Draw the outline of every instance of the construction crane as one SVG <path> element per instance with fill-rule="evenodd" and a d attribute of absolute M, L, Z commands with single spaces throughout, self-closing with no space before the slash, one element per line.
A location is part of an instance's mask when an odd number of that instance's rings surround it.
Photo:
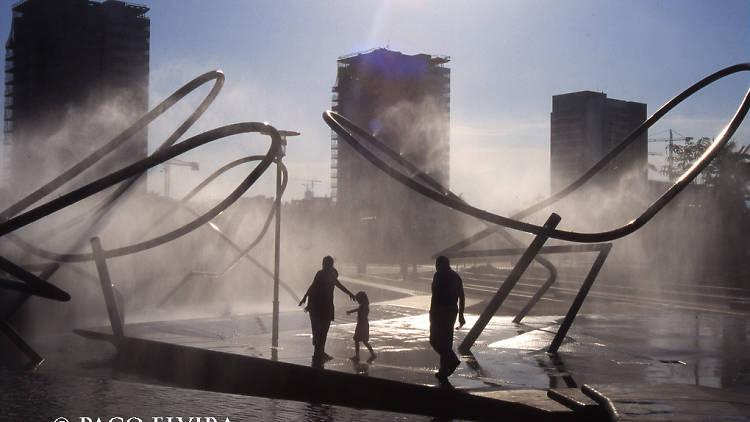
<path fill-rule="evenodd" d="M 686 137 L 671 129 L 669 129 L 669 138 L 649 138 L 648 143 L 661 142 L 668 142 L 666 163 L 667 165 L 667 176 L 670 180 L 674 180 L 678 175 L 674 165 L 675 160 L 673 152 L 674 152 L 674 142 L 690 142 L 694 137 Z M 674 133 L 680 136 L 679 138 L 674 138 Z M 656 153 L 649 153 L 649 155 L 661 155 Z"/>
<path fill-rule="evenodd" d="M 309 200 L 314 198 L 314 187 L 316 183 L 323 183 L 319 180 L 315 179 L 297 179 L 307 182 L 302 184 L 305 188 L 304 200 Z"/>

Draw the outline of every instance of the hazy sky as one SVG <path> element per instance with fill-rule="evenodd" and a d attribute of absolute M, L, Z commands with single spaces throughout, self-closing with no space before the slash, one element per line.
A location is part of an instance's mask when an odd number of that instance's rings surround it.
<path fill-rule="evenodd" d="M 422 53 L 451 56 L 451 188 L 478 206 L 510 210 L 548 192 L 549 164 L 549 117 L 552 95 L 583 90 L 603 91 L 610 97 L 647 103 L 649 114 L 698 79 L 731 64 L 750 61 L 750 1 L 694 1 L 439 1 L 417 0 L 365 1 L 252 1 L 156 0 L 140 2 L 151 8 L 151 103 L 155 103 L 192 78 L 211 69 L 223 69 L 228 78 L 223 93 L 191 133 L 239 121 L 268 121 L 277 128 L 301 131 L 301 137 L 291 139 L 286 160 L 291 176 L 287 199 L 302 197 L 304 178 L 323 181 L 314 188 L 317 196 L 329 194 L 330 132 L 320 116 L 330 106 L 338 56 L 382 46 L 409 54 Z M 724 81 L 683 105 L 649 133 L 649 137 L 665 137 L 669 127 L 686 136 L 714 136 L 732 115 L 749 84 L 750 76 L 743 74 Z M 265 151 L 266 141 L 256 138 L 207 148 L 185 159 L 200 161 L 203 173 L 238 155 Z M 196 94 L 150 129 L 152 147 L 184 114 L 201 99 Z M 174 194 L 186 191 L 194 182 L 187 167 L 172 170 Z M 750 142 L 750 124 L 746 121 L 736 139 L 743 144 Z M 11 2 L 6 3 L 0 32 L 8 34 Z M 161 191 L 163 176 L 155 171 L 150 178 L 151 189 Z M 271 194 L 270 179 L 249 194 Z M 653 152 L 663 151 L 663 144 L 651 144 Z"/>

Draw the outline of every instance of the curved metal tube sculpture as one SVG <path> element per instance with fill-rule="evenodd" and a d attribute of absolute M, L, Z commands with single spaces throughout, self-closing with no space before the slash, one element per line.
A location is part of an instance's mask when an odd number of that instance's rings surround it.
<path fill-rule="evenodd" d="M 731 74 L 750 70 L 750 63 L 744 63 L 725 68 L 701 80 L 670 100 L 578 179 L 554 195 L 527 208 L 511 217 L 501 216 L 472 206 L 464 202 L 441 186 L 426 180 L 421 173 L 417 175 L 423 184 L 392 166 L 365 147 L 360 139 L 384 152 L 388 148 L 373 136 L 339 114 L 329 111 L 323 112 L 323 119 L 335 132 L 366 159 L 390 176 L 411 189 L 429 198 L 461 212 L 492 224 L 535 234 L 543 234 L 551 238 L 584 243 L 606 242 L 623 237 L 637 230 L 645 224 L 693 180 L 710 162 L 733 135 L 745 117 L 750 107 L 750 88 L 734 116 L 700 158 L 666 191 L 639 216 L 625 225 L 603 232 L 584 233 L 554 229 L 548 230 L 541 226 L 518 220 L 564 198 L 581 186 L 609 163 L 639 136 L 676 106 L 696 92 L 708 85 Z"/>
<path fill-rule="evenodd" d="M 203 113 L 219 92 L 224 82 L 224 74 L 220 71 L 212 71 L 204 74 L 187 83 L 128 128 L 60 175 L 12 205 L 0 214 L 0 221 L 4 221 L 20 212 L 74 178 L 129 139 L 134 134 L 156 118 L 189 93 L 210 80 L 215 80 L 214 86 L 200 105 L 161 146 L 170 145 L 190 127 Z M 45 295 L 50 292 L 59 300 L 70 300 L 69 295 L 54 286 L 13 264 L 2 265 L 5 270 L 29 284 L 32 290 L 30 294 Z M 111 200 L 103 202 L 96 212 L 103 210 L 129 187 L 130 183 L 121 186 L 112 196 Z M 45 274 L 47 279 L 57 270 L 59 266 Z"/>
<path fill-rule="evenodd" d="M 223 86 L 225 79 L 223 71 L 218 70 L 208 72 L 197 77 L 180 88 L 126 129 L 73 166 L 52 180 L 15 203 L 0 213 L 0 220 L 6 220 L 20 212 L 71 180 L 128 140 L 136 133 L 145 127 L 187 95 L 210 80 L 215 80 L 213 87 L 196 110 L 168 137 L 157 152 L 171 145 L 192 126 L 214 100 Z"/>
<path fill-rule="evenodd" d="M 89 197 L 103 190 L 195 148 L 216 140 L 222 139 L 232 135 L 257 132 L 271 137 L 272 141 L 268 151 L 260 162 L 251 172 L 229 195 L 200 217 L 170 232 L 139 243 L 104 251 L 104 257 L 111 258 L 129 254 L 149 249 L 175 239 L 201 226 L 220 213 L 240 197 L 260 176 L 270 165 L 278 154 L 281 143 L 281 139 L 276 129 L 266 123 L 248 122 L 229 125 L 204 132 L 181 142 L 79 188 L 16 216 L 0 224 L 0 236 L 3 236 L 81 200 Z M 81 260 L 93 260 L 92 254 L 82 254 Z"/>
<path fill-rule="evenodd" d="M 275 215 L 275 208 L 272 206 L 259 233 L 251 243 L 243 249 L 217 227 L 212 224 L 208 225 L 222 240 L 239 254 L 219 273 L 190 273 L 161 300 L 160 306 L 164 304 L 194 275 L 208 276 L 212 278 L 220 278 L 232 269 L 243 257 L 257 266 L 267 275 L 273 278 L 274 274 L 260 262 L 251 257 L 248 253 L 260 242 L 267 232 Z M 264 157 L 257 155 L 238 159 L 227 164 L 218 169 L 182 198 L 176 206 L 181 207 L 196 216 L 200 215 L 186 204 L 189 200 L 219 176 L 229 170 L 241 164 L 260 160 Z M 288 172 L 286 167 L 279 159 L 274 162 L 280 168 L 282 177 L 280 187 L 280 195 L 284 194 L 288 180 Z M 297 303 L 300 299 L 297 295 L 285 281 L 279 280 L 279 284 Z M 165 213 L 155 224 L 168 217 L 174 210 Z"/>
<path fill-rule="evenodd" d="M 217 227 L 212 224 L 208 225 L 222 240 L 238 253 L 226 267 L 218 273 L 212 274 L 213 278 L 219 278 L 235 267 L 237 263 L 244 258 L 260 268 L 263 273 L 273 278 L 273 273 L 260 262 L 248 254 L 260 242 L 267 232 L 274 215 L 273 207 L 269 212 L 259 233 L 248 246 L 242 248 L 234 241 Z M 261 160 L 266 156 L 260 155 L 255 155 L 238 159 L 226 164 L 215 171 L 189 192 L 176 204 L 149 226 L 156 226 L 171 216 L 179 208 L 183 208 L 198 218 L 203 217 L 186 204 L 191 199 L 222 174 L 242 164 Z M 20 248 L 39 257 L 60 262 L 85 262 L 91 260 L 92 254 L 67 254 L 50 251 L 34 245 L 11 233 L 6 236 Z M 275 165 L 280 166 L 282 176 L 281 185 L 281 195 L 285 191 L 288 180 L 288 172 L 285 165 L 278 160 L 274 160 Z M 299 297 L 286 282 L 280 280 L 281 287 L 298 303 Z M 181 282 L 162 300 L 161 304 L 165 303 L 184 283 L 190 277 L 191 273 Z"/>
<path fill-rule="evenodd" d="M 150 225 L 154 226 L 157 225 L 172 215 L 178 208 L 182 207 L 187 209 L 198 218 L 194 221 L 205 218 L 206 214 L 198 214 L 190 208 L 186 207 L 186 203 L 210 183 L 223 173 L 241 164 L 254 161 L 260 161 L 266 156 L 262 155 L 256 155 L 256 156 L 244 157 L 229 163 L 223 166 L 201 182 L 198 186 L 193 189 L 176 204 L 159 218 Z M 91 253 L 73 254 L 66 254 L 53 252 L 33 245 L 19 237 L 15 236 L 12 233 L 7 235 L 9 239 L 15 242 L 18 246 L 31 253 L 40 257 L 54 261 L 75 262 L 84 262 L 93 260 Z M 174 235 L 174 233 L 184 228 L 184 226 L 159 237 L 168 236 L 168 240 L 161 242 L 152 246 L 141 249 L 140 245 L 152 243 L 155 239 L 150 239 L 124 248 L 138 248 L 133 252 L 119 253 L 120 248 L 114 250 L 116 254 L 111 256 L 119 256 L 128 254 L 151 248 L 167 242 L 186 233 Z M 245 249 L 243 254 L 248 252 L 265 234 L 272 218 L 274 212 L 271 212 L 260 233 L 253 242 L 252 246 Z M 286 167 L 281 164 L 282 173 L 283 175 L 282 184 L 285 189 L 287 181 L 287 172 Z M 277 166 L 281 163 L 274 161 Z M 219 213 L 224 210 L 218 210 Z"/>
<path fill-rule="evenodd" d="M 187 83 L 119 134 L 61 174 L 15 203 L 0 213 L 0 237 L 4 236 L 28 251 L 41 257 L 63 262 L 96 260 L 98 265 L 105 259 L 139 252 L 161 245 L 193 231 L 208 222 L 228 207 L 250 188 L 280 154 L 282 145 L 281 135 L 276 129 L 266 123 L 248 122 L 224 126 L 204 132 L 173 145 L 195 122 L 215 99 L 224 83 L 224 74 L 220 71 L 212 71 L 204 74 Z M 31 245 L 12 233 L 17 230 L 112 186 L 122 182 L 117 189 L 85 216 L 95 215 L 88 231 L 94 231 L 112 206 L 137 180 L 147 170 L 166 161 L 205 144 L 233 135 L 256 132 L 271 137 L 271 143 L 265 155 L 252 157 L 258 164 L 230 194 L 213 207 L 186 224 L 169 232 L 141 242 L 108 250 L 98 249 L 88 254 L 56 254 Z M 152 155 L 31 209 L 27 209 L 83 172 L 121 145 L 192 91 L 211 80 L 215 81 L 213 87 L 193 113 L 172 133 Z M 38 276 L 0 256 L 0 268 L 24 283 L 0 278 L 0 288 L 21 291 L 21 295 L 10 313 L 14 312 L 31 294 L 61 301 L 71 300 L 68 293 L 46 281 L 59 267 L 59 263 L 49 266 Z M 42 360 L 4 320 L 0 318 L 0 327 L 37 365 Z M 83 236 L 78 241 L 79 245 L 88 236 Z M 267 232 L 265 227 L 259 237 Z"/>
<path fill-rule="evenodd" d="M 0 236 L 5 235 L 57 211 L 149 169 L 181 154 L 204 144 L 236 134 L 257 132 L 270 136 L 272 141 L 268 151 L 262 160 L 238 186 L 233 192 L 211 209 L 194 220 L 170 232 L 142 242 L 102 252 L 105 258 L 115 257 L 137 252 L 152 248 L 175 239 L 194 230 L 212 219 L 239 198 L 260 176 L 271 164 L 280 150 L 281 139 L 276 129 L 267 124 L 251 122 L 229 125 L 202 133 L 161 151 L 122 169 L 101 178 L 69 193 L 49 201 L 0 224 Z M 8 261 L 3 263 L 3 268 L 22 280 L 39 288 L 37 294 L 49 297 L 48 293 L 58 300 L 70 300 L 70 296 L 66 293 Z M 94 260 L 93 254 L 81 254 L 81 260 Z"/>
<path fill-rule="evenodd" d="M 404 168 L 411 176 L 417 178 L 443 195 L 456 201 L 466 204 L 464 200 L 425 172 L 383 143 L 374 138 L 371 144 L 374 147 Z M 534 260 L 538 262 L 547 270 L 549 274 L 547 279 L 544 283 L 545 288 L 539 291 L 542 293 L 557 280 L 557 270 L 551 262 L 545 258 L 537 255 Z M 512 246 L 521 247 L 522 243 L 501 226 L 492 226 L 485 222 L 487 228 L 481 232 L 481 234 L 499 232 Z M 435 256 L 446 254 L 445 252 L 463 246 L 464 241 L 449 248 L 434 255 Z M 326 117 L 327 111 L 324 115 L 324 120 Z M 330 127 L 331 124 L 326 120 Z M 470 239 L 474 239 L 473 235 Z"/>

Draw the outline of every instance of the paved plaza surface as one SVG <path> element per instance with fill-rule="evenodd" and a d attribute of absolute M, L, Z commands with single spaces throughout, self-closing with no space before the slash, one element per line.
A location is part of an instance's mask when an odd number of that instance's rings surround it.
<path fill-rule="evenodd" d="M 610 395 L 624 420 L 745 420 L 750 419 L 750 294 L 744 289 L 707 284 L 684 288 L 663 284 L 657 289 L 623 289 L 606 283 L 596 284 L 557 355 L 545 353 L 581 281 L 562 278 L 531 313 L 519 325 L 511 321 L 541 282 L 531 274 L 523 279 L 472 347 L 473 357 L 465 357 L 449 382 L 459 391 L 534 405 L 554 411 L 565 411 L 564 407 L 546 397 L 546 389 L 575 392 L 587 383 Z M 35 373 L 9 372 L 2 387 L 19 392 L 3 398 L 4 406 L 22 416 L 26 411 L 44 420 L 57 412 L 73 417 L 103 411 L 102 417 L 124 412 L 145 417 L 196 412 L 234 420 L 269 419 L 340 420 L 429 419 L 423 416 L 198 391 L 157 385 L 136 373 L 118 371 L 107 364 L 114 352 L 112 345 L 67 334 L 34 340 L 34 345 L 47 360 Z M 335 358 L 324 365 L 330 370 L 439 388 L 434 376 L 439 358 L 429 345 L 429 268 L 403 279 L 391 268 L 371 268 L 366 275 L 342 270 L 341 280 L 351 291 L 365 290 L 370 297 L 370 341 L 379 357 L 369 364 L 363 349 L 361 362 L 352 361 L 355 317 L 344 312 L 357 306 L 337 291 L 335 320 L 330 330 L 326 350 Z M 159 320 L 159 314 L 150 315 L 149 321 L 127 323 L 125 335 L 180 345 L 270 359 L 271 315 L 265 311 L 247 314 Z M 278 361 L 310 366 L 312 351 L 309 319 L 301 308 L 284 307 L 280 316 Z M 456 347 L 499 284 L 497 276 L 462 272 L 467 294 L 467 325 L 456 333 Z M 36 398 L 51 400 L 44 412 L 29 399 L 32 389 Z M 80 394 L 95 394 L 89 402 Z M 65 389 L 75 390 L 67 399 Z"/>

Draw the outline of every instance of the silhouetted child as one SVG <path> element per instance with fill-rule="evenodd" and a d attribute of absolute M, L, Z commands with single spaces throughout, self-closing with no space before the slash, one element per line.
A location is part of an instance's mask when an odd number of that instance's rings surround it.
<path fill-rule="evenodd" d="M 369 343 L 369 323 L 368 319 L 369 311 L 369 299 L 364 291 L 360 291 L 355 295 L 355 299 L 359 304 L 359 308 L 347 311 L 347 314 L 357 312 L 357 323 L 353 339 L 355 343 L 355 355 L 350 359 L 357 361 L 359 360 L 359 343 L 362 342 L 370 352 L 371 355 L 367 362 L 373 361 L 377 356 L 373 349 Z"/>

